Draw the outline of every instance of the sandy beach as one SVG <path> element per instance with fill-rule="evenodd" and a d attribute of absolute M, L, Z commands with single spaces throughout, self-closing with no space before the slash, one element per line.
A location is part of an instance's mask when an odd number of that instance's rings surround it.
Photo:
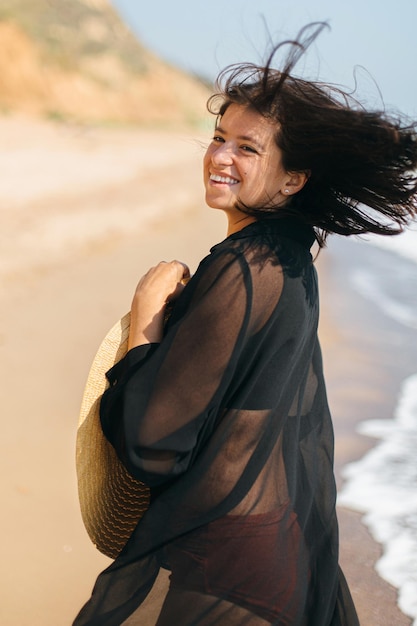
<path fill-rule="evenodd" d="M 0 623 L 9 626 L 68 626 L 90 593 L 96 575 L 110 562 L 91 545 L 82 523 L 78 506 L 74 458 L 77 419 L 84 385 L 96 349 L 109 328 L 128 310 L 136 282 L 148 267 L 158 261 L 178 258 L 187 262 L 193 271 L 212 245 L 224 237 L 225 219 L 204 206 L 200 164 L 203 151 L 200 136 L 154 130 L 85 128 L 47 124 L 24 118 L 0 118 L 2 179 L 0 183 L 1 234 L 0 299 L 1 397 L 4 427 L 1 442 L 1 491 L 5 496 L 1 526 L 2 557 Z M 336 474 L 340 486 L 342 466 L 361 457 L 373 441 L 357 434 L 354 427 L 362 419 L 389 414 L 396 401 L 397 380 L 388 373 L 378 336 L 389 332 L 388 321 L 376 320 L 365 301 L 358 303 L 349 287 L 341 281 L 350 250 L 332 245 L 320 255 L 317 265 L 321 282 L 322 310 L 320 333 L 336 436 Z M 409 626 L 412 622 L 396 607 L 396 590 L 380 578 L 372 568 L 381 551 L 362 524 L 359 514 L 340 508 L 341 564 L 350 585 L 362 626 Z M 155 604 L 149 603 L 149 622 L 140 626 L 151 626 Z"/>

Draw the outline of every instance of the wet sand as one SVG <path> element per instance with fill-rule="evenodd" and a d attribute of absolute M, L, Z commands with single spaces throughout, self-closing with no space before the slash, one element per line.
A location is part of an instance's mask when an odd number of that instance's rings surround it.
<path fill-rule="evenodd" d="M 189 137 L 139 131 L 89 131 L 88 146 L 81 145 L 71 132 L 59 133 L 60 153 L 65 153 L 65 163 L 58 158 L 56 131 L 27 124 L 16 159 L 37 147 L 36 159 L 28 164 L 28 172 L 37 167 L 45 179 L 41 191 L 23 168 L 13 188 L 0 187 L 1 210 L 7 233 L 0 272 L 2 304 L 0 310 L 1 389 L 4 427 L 1 442 L 1 491 L 4 495 L 2 523 L 2 555 L 0 623 L 10 626 L 69 626 L 79 608 L 88 597 L 97 574 L 110 562 L 90 544 L 79 514 L 74 459 L 77 417 L 83 389 L 93 355 L 105 333 L 128 308 L 137 280 L 149 266 L 162 259 L 181 258 L 194 268 L 212 245 L 224 237 L 225 217 L 204 207 L 200 173 L 201 147 Z M 341 465 L 360 457 L 373 442 L 355 433 L 355 423 L 395 404 L 395 381 L 386 385 L 377 344 L 362 343 L 363 325 L 374 323 L 364 302 L 358 311 L 352 293 L 340 286 L 346 254 L 332 248 L 322 254 L 318 263 L 321 280 L 322 302 L 321 335 L 337 441 L 336 468 L 339 482 Z M 407 626 L 411 622 L 396 609 L 396 591 L 378 577 L 372 567 L 380 548 L 373 542 L 356 513 L 340 509 L 341 563 L 352 590 L 363 626 Z M 86 183 L 76 183 L 85 179 L 89 156 L 94 165 L 102 157 L 103 169 Z M 148 623 L 141 626 L 152 626 L 155 607 L 150 601 Z M 16 147 L 17 124 L 9 141 Z M 6 150 L 0 160 L 8 163 Z M 56 181 L 53 190 L 48 179 Z M 29 186 L 34 185 L 33 200 Z"/>

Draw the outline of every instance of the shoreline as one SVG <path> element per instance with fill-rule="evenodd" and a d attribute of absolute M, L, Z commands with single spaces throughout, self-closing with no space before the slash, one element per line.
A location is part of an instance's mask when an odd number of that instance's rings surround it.
<path fill-rule="evenodd" d="M 341 537 L 341 564 L 351 585 L 361 619 L 361 624 L 410 626 L 413 619 L 400 612 L 398 605 L 398 590 L 380 577 L 374 567 L 383 554 L 383 546 L 376 541 L 363 520 L 365 513 L 343 506 L 343 487 L 350 482 L 343 469 L 352 462 L 361 461 L 366 454 L 380 444 L 380 440 L 361 433 L 359 426 L 369 420 L 391 421 L 396 411 L 403 383 L 408 376 L 415 373 L 415 332 L 399 324 L 384 313 L 377 303 L 358 294 L 349 279 L 350 273 L 357 268 L 363 267 L 382 253 L 371 246 L 336 237 L 329 243 L 328 258 L 318 262 L 321 279 L 321 340 L 324 356 L 324 368 L 335 432 L 335 471 L 341 503 L 338 508 Z M 367 550 L 355 553 L 354 538 L 356 534 L 367 546 Z"/>
<path fill-rule="evenodd" d="M 162 259 L 181 258 L 190 263 L 192 271 L 211 246 L 224 237 L 225 217 L 204 207 L 200 168 L 201 150 L 189 139 L 180 139 L 181 149 L 174 143 L 160 142 L 167 161 L 159 168 L 157 159 L 148 174 L 112 185 L 112 195 L 105 175 L 81 198 L 67 187 L 53 198 L 39 198 L 38 224 L 46 224 L 50 216 L 62 219 L 67 229 L 53 229 L 52 241 L 58 246 L 56 255 L 38 239 L 37 256 L 23 245 L 12 251 L 21 265 L 5 275 L 0 340 L 4 411 L 7 421 L 1 448 L 2 463 L 1 482 L 10 514 L 3 519 L 4 559 L 9 565 L 1 580 L 5 598 L 0 614 L 7 626 L 52 626 L 69 624 L 88 597 L 96 576 L 110 562 L 91 545 L 81 521 L 77 498 L 74 456 L 77 418 L 85 381 L 96 349 L 109 328 L 128 310 L 136 281 L 149 266 Z M 380 363 L 381 347 L 377 342 L 364 341 L 363 320 L 374 320 L 368 304 L 356 300 L 350 291 L 341 289 L 341 278 L 348 256 L 329 249 L 322 252 L 318 262 L 322 299 L 321 337 L 330 402 L 336 430 L 336 475 L 340 486 L 342 467 L 372 447 L 374 442 L 356 433 L 355 425 L 384 405 L 387 413 L 395 402 L 395 381 L 387 385 L 383 373 L 376 366 Z M 360 521 L 360 515 L 346 509 L 338 509 L 341 532 L 341 562 L 360 614 L 361 626 L 409 626 L 411 622 L 396 607 L 396 590 L 380 579 L 372 567 L 381 550 Z M 95 233 L 95 220 L 106 222 L 107 210 L 120 221 L 119 208 L 129 206 L 129 213 L 123 213 L 123 232 Z M 51 176 L 59 164 L 45 144 L 42 164 Z M 19 223 L 6 206 L 3 212 L 9 224 L 9 237 L 20 237 Z M 65 217 L 87 212 L 94 223 L 78 225 Z M 142 223 L 136 212 L 152 202 L 151 218 Z M 137 131 L 125 138 L 129 143 L 151 137 L 153 133 Z M 118 160 L 123 162 L 123 140 L 117 150 Z M 369 372 L 368 349 L 375 367 Z M 350 401 L 356 389 L 355 411 Z M 142 153 L 135 167 L 141 170 Z M 29 216 L 33 204 L 24 208 Z M 195 181 L 195 187 L 189 188 L 189 180 Z M 22 592 L 26 602 L 19 601 Z"/>

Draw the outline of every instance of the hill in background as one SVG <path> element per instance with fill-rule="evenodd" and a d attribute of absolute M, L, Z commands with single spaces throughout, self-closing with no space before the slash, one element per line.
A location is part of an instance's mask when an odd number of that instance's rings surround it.
<path fill-rule="evenodd" d="M 205 115 L 205 102 L 209 94 L 208 89 L 201 81 L 163 62 L 146 50 L 127 27 L 107 0 L 0 0 L 0 112 L 18 111 L 58 119 L 67 119 L 92 123 L 109 122 L 159 124 L 197 124 Z"/>

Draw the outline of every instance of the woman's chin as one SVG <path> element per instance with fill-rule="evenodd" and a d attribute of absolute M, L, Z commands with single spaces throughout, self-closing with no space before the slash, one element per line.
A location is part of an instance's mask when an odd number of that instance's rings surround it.
<path fill-rule="evenodd" d="M 231 205 L 230 203 L 215 199 L 208 197 L 206 197 L 206 203 L 210 208 L 220 210 L 227 212 L 235 210 L 235 208 L 233 204 Z"/>

